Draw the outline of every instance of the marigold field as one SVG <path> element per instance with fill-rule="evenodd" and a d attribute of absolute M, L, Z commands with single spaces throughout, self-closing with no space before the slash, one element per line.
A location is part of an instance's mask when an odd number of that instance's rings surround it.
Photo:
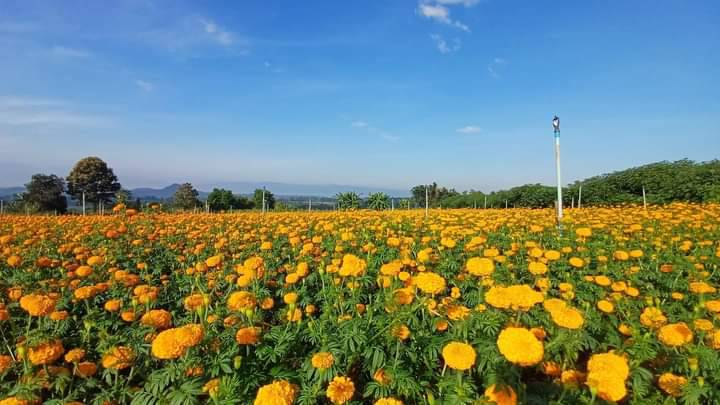
<path fill-rule="evenodd" d="M 720 205 L 676 204 L 664 207 L 568 209 L 560 234 L 555 226 L 553 210 L 431 210 L 427 219 L 423 211 L 294 213 L 186 214 L 140 213 L 119 208 L 112 216 L 0 216 L 0 404 L 192 404 L 196 403 L 273 405 L 306 404 L 582 404 L 614 402 L 633 404 L 720 404 Z"/>

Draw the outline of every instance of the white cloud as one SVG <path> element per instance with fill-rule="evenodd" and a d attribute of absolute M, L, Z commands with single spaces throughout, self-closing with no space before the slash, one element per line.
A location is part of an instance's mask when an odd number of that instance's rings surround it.
<path fill-rule="evenodd" d="M 233 34 L 219 26 L 214 22 L 210 20 L 204 19 L 200 19 L 200 22 L 202 25 L 206 34 L 216 42 L 224 46 L 229 46 L 235 44 L 235 39 Z"/>
<path fill-rule="evenodd" d="M 470 28 L 459 21 L 452 20 L 450 17 L 450 9 L 443 4 L 450 5 L 463 4 L 467 7 L 478 2 L 471 0 L 435 0 L 437 4 L 433 4 L 426 1 L 421 1 L 416 11 L 421 15 L 437 22 L 453 26 L 466 32 L 470 32 Z"/>
<path fill-rule="evenodd" d="M 72 48 L 61 46 L 54 46 L 51 51 L 53 55 L 60 57 L 73 58 L 82 58 L 87 57 L 91 54 L 84 50 Z"/>
<path fill-rule="evenodd" d="M 149 92 L 153 91 L 155 87 L 153 83 L 138 79 L 136 81 L 135 79 L 135 84 L 141 89 L 147 92 Z"/>
<path fill-rule="evenodd" d="M 456 132 L 464 134 L 470 134 L 477 133 L 481 132 L 481 128 L 476 126 L 469 125 L 458 129 L 457 128 Z"/>
<path fill-rule="evenodd" d="M 368 127 L 368 123 L 363 121 L 355 121 L 351 123 L 351 127 L 360 128 Z"/>
<path fill-rule="evenodd" d="M 463 4 L 465 7 L 471 7 L 478 3 L 479 3 L 480 0 L 435 0 L 438 4 L 451 5 Z"/>
<path fill-rule="evenodd" d="M 487 69 L 490 75 L 494 78 L 499 78 L 500 76 L 500 71 L 502 67 L 508 63 L 506 59 L 499 57 L 495 57 L 492 62 L 488 64 Z"/>
<path fill-rule="evenodd" d="M 0 125 L 17 126 L 79 126 L 83 127 L 92 126 L 101 126 L 107 123 L 107 119 L 96 115 L 76 111 L 72 108 L 72 104 L 59 100 L 24 97 L 0 97 Z"/>
<path fill-rule="evenodd" d="M 418 10 L 422 15 L 428 18 L 433 19 L 439 22 L 442 22 L 447 24 L 451 24 L 451 20 L 449 18 L 449 12 L 448 8 L 441 5 L 420 4 Z"/>
<path fill-rule="evenodd" d="M 459 39 L 455 38 L 451 46 L 448 42 L 438 34 L 431 34 L 430 37 L 434 41 L 439 52 L 444 54 L 454 52 L 460 49 L 461 43 Z"/>

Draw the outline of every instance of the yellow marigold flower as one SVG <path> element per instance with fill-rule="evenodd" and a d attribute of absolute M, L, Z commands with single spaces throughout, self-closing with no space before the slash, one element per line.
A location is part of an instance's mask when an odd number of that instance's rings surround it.
<path fill-rule="evenodd" d="M 508 327 L 503 330 L 498 337 L 497 344 L 500 352 L 509 362 L 523 366 L 531 366 L 537 364 L 542 360 L 544 353 L 544 349 L 543 345 L 531 331 L 527 329 L 518 327 Z"/>
<path fill-rule="evenodd" d="M 699 294 L 715 293 L 716 292 L 716 288 L 710 285 L 705 282 L 691 282 L 689 285 L 689 290 L 694 293 Z"/>
<path fill-rule="evenodd" d="M 585 264 L 584 260 L 580 258 L 576 257 L 572 257 L 569 259 L 569 263 L 572 267 L 579 268 L 583 267 Z"/>
<path fill-rule="evenodd" d="M 64 348 L 61 341 L 58 339 L 50 340 L 29 348 L 27 351 L 28 358 L 33 365 L 45 365 L 50 364 L 62 356 L 64 352 Z"/>
<path fill-rule="evenodd" d="M 446 310 L 447 316 L 450 320 L 463 320 L 467 318 L 470 314 L 470 309 L 462 305 L 448 305 Z"/>
<path fill-rule="evenodd" d="M 66 362 L 71 363 L 75 363 L 81 361 L 84 357 L 86 353 L 85 350 L 78 348 L 69 351 L 65 354 L 64 358 Z"/>
<path fill-rule="evenodd" d="M 345 277 L 351 276 L 354 277 L 358 277 L 364 274 L 366 269 L 367 265 L 365 261 L 352 254 L 343 255 L 342 264 L 339 271 L 339 275 Z"/>
<path fill-rule="evenodd" d="M 384 275 L 392 277 L 398 275 L 402 268 L 402 262 L 398 260 L 393 261 L 382 265 L 380 269 L 380 273 Z"/>
<path fill-rule="evenodd" d="M 590 237 L 592 234 L 592 229 L 588 227 L 580 227 L 575 230 L 575 232 L 578 237 L 585 238 Z"/>
<path fill-rule="evenodd" d="M 202 392 L 207 393 L 211 398 L 215 398 L 219 392 L 220 380 L 219 378 L 214 378 L 209 381 L 205 384 L 204 384 L 202 388 Z"/>
<path fill-rule="evenodd" d="M 658 384 L 661 389 L 666 393 L 674 397 L 678 397 L 682 395 L 682 391 L 683 387 L 687 384 L 687 378 L 667 372 L 661 375 L 658 380 Z"/>
<path fill-rule="evenodd" d="M 631 336 L 632 334 L 632 328 L 626 324 L 622 324 L 620 325 L 619 325 L 618 329 L 620 333 L 626 336 Z"/>
<path fill-rule="evenodd" d="M 314 354 L 311 360 L 312 366 L 317 369 L 327 369 L 331 367 L 334 363 L 334 357 L 332 353 L 326 352 L 321 352 Z"/>
<path fill-rule="evenodd" d="M 373 404 L 375 405 L 404 405 L 404 403 L 400 400 L 393 398 L 389 397 L 391 398 L 382 398 L 378 400 Z"/>
<path fill-rule="evenodd" d="M 517 395 L 514 391 L 510 386 L 506 386 L 498 387 L 495 383 L 486 389 L 484 393 L 485 396 L 490 403 L 501 405 L 517 405 Z"/>
<path fill-rule="evenodd" d="M 658 328 L 666 323 L 667 319 L 664 315 L 660 309 L 653 307 L 648 307 L 643 310 L 640 316 L 640 321 L 644 326 L 652 328 Z"/>
<path fill-rule="evenodd" d="M 164 310 L 150 310 L 142 316 L 140 321 L 142 325 L 150 326 L 156 329 L 166 329 L 170 327 L 172 323 L 172 316 L 168 311 Z"/>
<path fill-rule="evenodd" d="M 235 337 L 238 344 L 243 345 L 254 345 L 258 343 L 260 338 L 261 330 L 259 327 L 246 327 L 238 330 Z"/>
<path fill-rule="evenodd" d="M 698 320 L 694 320 L 693 324 L 695 328 L 696 329 L 702 331 L 711 331 L 714 327 L 712 321 L 710 321 L 706 319 L 696 319 Z"/>
<path fill-rule="evenodd" d="M 488 276 L 492 274 L 495 270 L 495 266 L 494 262 L 490 259 L 483 257 L 474 257 L 469 259 L 466 263 L 466 268 L 469 273 L 476 276 Z"/>
<path fill-rule="evenodd" d="M 132 348 L 124 346 L 115 346 L 103 355 L 102 360 L 102 365 L 104 368 L 111 369 L 121 370 L 131 366 L 135 358 L 135 354 Z"/>
<path fill-rule="evenodd" d="M 290 292 L 286 294 L 285 294 L 283 298 L 285 304 L 291 305 L 296 303 L 298 298 L 298 294 L 294 292 Z"/>
<path fill-rule="evenodd" d="M 493 286 L 485 295 L 485 301 L 492 306 L 496 308 L 505 309 L 521 310 L 526 311 L 536 304 L 543 302 L 544 298 L 542 293 L 536 291 L 527 285 L 514 285 L 509 287 Z"/>
<path fill-rule="evenodd" d="M 552 298 L 548 299 L 543 302 L 543 306 L 546 311 L 551 312 L 563 309 L 567 307 L 567 303 L 564 301 L 560 299 L 555 298 Z"/>
<path fill-rule="evenodd" d="M 298 391 L 298 387 L 284 380 L 277 380 L 272 383 L 262 386 L 258 391 L 253 405 L 292 405 L 295 401 Z"/>
<path fill-rule="evenodd" d="M 542 275 L 546 273 L 547 273 L 548 269 L 546 264 L 539 261 L 531 261 L 528 265 L 528 270 L 531 274 L 536 275 Z"/>
<path fill-rule="evenodd" d="M 669 324 L 661 327 L 658 331 L 658 339 L 664 344 L 668 346 L 680 346 L 689 343 L 693 340 L 693 333 L 683 321 L 679 323 Z"/>
<path fill-rule="evenodd" d="M 595 277 L 595 283 L 600 286 L 606 287 L 610 285 L 611 285 L 611 281 L 607 276 L 601 275 Z"/>
<path fill-rule="evenodd" d="M 192 294 L 184 298 L 183 303 L 185 310 L 192 311 L 198 308 L 205 306 L 209 298 L 202 294 Z"/>
<path fill-rule="evenodd" d="M 104 309 L 109 312 L 117 312 L 120 308 L 122 304 L 122 300 L 118 299 L 112 299 L 107 301 L 104 305 Z"/>
<path fill-rule="evenodd" d="M 614 304 L 607 300 L 602 300 L 598 301 L 597 306 L 599 310 L 605 313 L 610 313 L 614 312 Z"/>
<path fill-rule="evenodd" d="M 720 300 L 710 300 L 705 302 L 705 307 L 708 311 L 716 313 L 720 313 Z"/>
<path fill-rule="evenodd" d="M 550 312 L 553 322 L 559 326 L 569 329 L 578 329 L 582 327 L 584 323 L 584 319 L 582 314 L 576 309 L 571 307 L 566 307 Z"/>
<path fill-rule="evenodd" d="M 594 354 L 588 362 L 588 368 L 587 383 L 591 388 L 596 389 L 599 397 L 605 400 L 616 402 L 624 398 L 627 392 L 625 386 L 625 381 L 629 374 L 629 369 L 626 358 L 610 352 L 608 353 Z"/>
<path fill-rule="evenodd" d="M 630 256 L 626 251 L 619 250 L 614 252 L 613 257 L 615 260 L 622 261 L 626 261 L 628 260 Z"/>
<path fill-rule="evenodd" d="M 392 335 L 403 341 L 408 339 L 410 337 L 411 333 L 410 329 L 405 325 L 400 325 L 392 329 Z"/>
<path fill-rule="evenodd" d="M 7 355 L 0 355 L 0 374 L 4 373 L 6 371 L 11 367 L 13 362 L 13 358 L 11 356 Z"/>
<path fill-rule="evenodd" d="M 227 305 L 229 310 L 233 311 L 237 311 L 252 310 L 256 307 L 257 303 L 256 297 L 253 293 L 246 291 L 238 291 L 231 294 L 228 299 Z"/>
<path fill-rule="evenodd" d="M 200 343 L 204 336 L 204 332 L 202 326 L 197 324 L 191 324 L 180 327 L 170 329 L 160 332 L 152 342 L 151 352 L 156 358 L 163 359 L 175 359 L 184 355 L 188 349 L 195 346 Z"/>
<path fill-rule="evenodd" d="M 553 361 L 546 361 L 542 363 L 542 367 L 543 373 L 549 376 L 556 377 L 560 376 L 562 372 L 562 368 L 561 365 Z"/>
<path fill-rule="evenodd" d="M 94 362 L 80 362 L 75 366 L 74 374 L 83 378 L 87 378 L 92 376 L 96 374 L 98 367 Z"/>
<path fill-rule="evenodd" d="M 544 256 L 547 260 L 554 261 L 558 260 L 561 257 L 561 253 L 555 250 L 547 250 L 546 252 L 545 250 Z"/>
<path fill-rule="evenodd" d="M 438 294 L 445 290 L 446 286 L 446 280 L 441 276 L 435 273 L 431 272 L 422 272 L 413 277 L 413 283 L 422 291 L 429 294 Z"/>
<path fill-rule="evenodd" d="M 373 375 L 373 380 L 382 385 L 386 385 L 390 383 L 391 381 L 390 377 L 389 376 L 385 371 L 383 368 L 376 370 L 376 371 Z"/>
<path fill-rule="evenodd" d="M 57 301 L 46 295 L 30 294 L 23 296 L 20 300 L 20 307 L 33 316 L 46 316 L 54 310 Z"/>
<path fill-rule="evenodd" d="M 708 338 L 710 345 L 713 349 L 720 350 L 720 329 L 719 329 L 715 331 L 714 331 L 711 336 L 708 337 Z"/>
<path fill-rule="evenodd" d="M 354 383 L 347 377 L 336 376 L 330 383 L 327 389 L 326 394 L 327 398 L 334 404 L 343 404 L 351 400 L 355 390 Z"/>
<path fill-rule="evenodd" d="M 560 380 L 562 384 L 571 387 L 577 387 L 586 380 L 586 374 L 581 372 L 577 370 L 566 370 L 562 371 Z"/>
<path fill-rule="evenodd" d="M 460 342 L 453 342 L 446 344 L 442 350 L 442 355 L 447 366 L 453 369 L 462 371 L 470 369 L 474 365 L 476 358 L 476 353 L 473 347 L 468 344 Z"/>
<path fill-rule="evenodd" d="M 206 259 L 205 264 L 207 267 L 212 268 L 216 267 L 220 264 L 222 260 L 222 256 L 220 255 L 217 255 L 213 256 L 209 257 L 211 258 Z"/>

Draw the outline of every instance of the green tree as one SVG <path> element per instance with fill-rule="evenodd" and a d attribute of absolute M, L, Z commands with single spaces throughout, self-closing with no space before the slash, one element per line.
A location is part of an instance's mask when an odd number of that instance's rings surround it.
<path fill-rule="evenodd" d="M 236 208 L 236 199 L 230 190 L 214 188 L 207 198 L 208 202 L 209 208 L 214 211 L 224 210 L 226 211 L 232 208 Z"/>
<path fill-rule="evenodd" d="M 337 193 L 336 197 L 338 208 L 342 210 L 356 209 L 360 207 L 360 198 L 358 194 L 354 192 L 346 192 L 342 193 Z"/>
<path fill-rule="evenodd" d="M 56 211 L 59 213 L 65 213 L 67 210 L 67 200 L 64 194 L 65 190 L 65 181 L 60 177 L 53 175 L 36 174 L 32 176 L 30 183 L 25 184 L 26 192 L 22 194 L 22 199 L 25 203 L 30 204 L 38 211 Z"/>
<path fill-rule="evenodd" d="M 265 209 L 269 210 L 275 208 L 275 198 L 273 193 L 268 190 L 256 189 L 253 195 L 254 208 L 263 210 L 263 191 L 264 193 Z"/>
<path fill-rule="evenodd" d="M 252 209 L 254 206 L 254 201 L 244 196 L 236 196 L 235 199 L 235 204 L 234 208 L 237 209 L 243 210 Z"/>
<path fill-rule="evenodd" d="M 402 209 L 409 209 L 411 206 L 412 200 L 407 198 L 406 198 L 399 200 L 399 207 Z"/>
<path fill-rule="evenodd" d="M 367 204 L 369 209 L 378 210 L 384 210 L 390 207 L 390 198 L 388 194 L 381 192 L 377 192 L 375 193 L 371 193 L 368 197 Z"/>
<path fill-rule="evenodd" d="M 197 190 L 193 187 L 191 183 L 182 183 L 178 188 L 174 194 L 173 199 L 173 205 L 177 208 L 184 209 L 188 210 L 197 207 L 200 203 L 198 196 L 199 194 Z"/>
<path fill-rule="evenodd" d="M 86 202 L 92 203 L 96 208 L 100 201 L 110 203 L 116 192 L 120 190 L 121 186 L 116 176 L 111 168 L 101 159 L 97 157 L 86 157 L 77 162 L 67 178 L 67 189 L 69 194 L 76 200 L 81 201 L 84 192 Z"/>
<path fill-rule="evenodd" d="M 456 190 L 438 186 L 434 181 L 432 184 L 424 185 L 417 185 L 411 189 L 411 195 L 416 205 L 423 207 L 425 206 L 426 190 L 427 187 L 428 202 L 430 206 L 435 207 L 441 205 L 441 200 L 458 195 L 459 194 Z"/>
<path fill-rule="evenodd" d="M 129 190 L 125 189 L 121 189 L 115 193 L 115 200 L 117 204 L 124 204 L 128 206 L 132 204 L 132 192 Z"/>

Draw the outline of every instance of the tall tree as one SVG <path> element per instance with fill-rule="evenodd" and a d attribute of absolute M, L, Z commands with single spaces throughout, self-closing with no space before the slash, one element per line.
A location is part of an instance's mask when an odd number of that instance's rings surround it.
<path fill-rule="evenodd" d="M 120 190 L 121 186 L 112 168 L 108 167 L 106 163 L 101 159 L 97 157 L 86 157 L 77 162 L 67 178 L 67 185 L 68 193 L 76 200 L 81 201 L 84 192 L 86 201 L 92 203 L 97 207 L 99 202 L 111 202 L 114 197 L 116 192 Z"/>
<path fill-rule="evenodd" d="M 375 193 L 371 193 L 368 198 L 367 202 L 368 208 L 375 210 L 382 210 L 386 209 L 390 207 L 390 198 L 388 194 L 381 192 L 377 192 Z"/>
<path fill-rule="evenodd" d="M 178 188 L 174 194 L 173 199 L 173 204 L 176 208 L 185 209 L 192 209 L 198 206 L 200 202 L 198 198 L 199 194 L 197 190 L 193 187 L 191 183 L 182 183 Z"/>
<path fill-rule="evenodd" d="M 132 192 L 129 190 L 125 189 L 121 189 L 115 193 L 115 200 L 117 204 L 125 204 L 126 206 L 131 204 L 132 196 Z"/>
<path fill-rule="evenodd" d="M 336 199 L 338 204 L 338 208 L 343 210 L 356 209 L 360 207 L 360 199 L 358 194 L 354 192 L 343 192 L 345 193 L 340 193 L 336 195 Z"/>
<path fill-rule="evenodd" d="M 214 211 L 223 210 L 229 210 L 232 208 L 236 208 L 236 199 L 230 190 L 214 188 L 207 198 L 208 202 L 209 208 Z"/>
<path fill-rule="evenodd" d="M 265 194 L 264 201 L 265 199 L 265 209 L 273 209 L 275 206 L 275 197 L 273 193 L 268 190 L 256 189 L 253 196 L 254 205 L 256 209 L 262 209 L 263 199 L 263 190 Z"/>
<path fill-rule="evenodd" d="M 39 211 L 56 211 L 59 213 L 65 213 L 67 210 L 67 200 L 64 194 L 65 190 L 65 182 L 62 178 L 55 175 L 36 174 L 32 176 L 30 183 L 25 184 L 26 192 L 22 194 L 22 199 L 25 203 L 34 204 Z"/>

